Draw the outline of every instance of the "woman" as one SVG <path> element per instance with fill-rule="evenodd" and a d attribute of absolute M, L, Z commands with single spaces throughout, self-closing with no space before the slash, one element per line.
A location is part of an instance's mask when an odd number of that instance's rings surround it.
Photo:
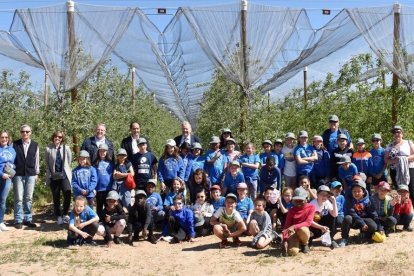
<path fill-rule="evenodd" d="M 393 142 L 386 147 L 385 152 L 385 161 L 390 167 L 390 173 L 393 185 L 397 188 L 400 185 L 404 184 L 409 186 L 411 200 L 414 200 L 414 145 L 412 141 L 403 139 L 403 130 L 401 126 L 394 126 L 391 131 L 393 134 Z"/>
<path fill-rule="evenodd" d="M 0 133 L 0 231 L 7 231 L 9 230 L 4 222 L 4 216 L 6 208 L 6 202 L 11 185 L 12 174 L 4 172 L 4 168 L 8 162 L 13 168 L 13 165 L 16 155 L 15 151 L 11 144 L 12 139 L 8 131 L 2 130 Z"/>
<path fill-rule="evenodd" d="M 45 152 L 46 168 L 46 184 L 50 186 L 52 194 L 54 207 L 54 213 L 57 218 L 57 223 L 59 224 L 67 223 L 69 219 L 68 212 L 70 207 L 71 197 L 71 189 L 72 173 L 70 165 L 72 161 L 72 154 L 69 146 L 65 145 L 65 134 L 61 131 L 55 131 L 51 138 L 52 143 L 48 145 Z M 61 192 L 62 192 L 64 200 L 62 210 L 60 206 L 60 200 Z"/>

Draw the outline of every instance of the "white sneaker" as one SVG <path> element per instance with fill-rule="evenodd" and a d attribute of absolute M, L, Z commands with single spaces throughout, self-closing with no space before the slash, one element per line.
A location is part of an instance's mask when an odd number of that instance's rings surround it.
<path fill-rule="evenodd" d="M 57 224 L 60 225 L 62 225 L 64 222 L 62 217 L 60 216 L 58 216 L 57 220 Z"/>
<path fill-rule="evenodd" d="M 9 231 L 8 227 L 3 223 L 0 223 L 0 231 Z"/>
<path fill-rule="evenodd" d="M 66 224 L 68 224 L 70 219 L 71 218 L 67 215 L 66 214 L 63 218 L 63 222 Z"/>
<path fill-rule="evenodd" d="M 173 239 L 174 238 L 170 236 L 169 236 L 162 237 L 163 240 L 167 242 L 171 242 Z"/>

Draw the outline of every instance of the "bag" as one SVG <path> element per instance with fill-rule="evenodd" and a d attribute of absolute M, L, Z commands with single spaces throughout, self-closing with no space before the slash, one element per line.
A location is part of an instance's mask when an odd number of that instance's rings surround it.
<path fill-rule="evenodd" d="M 10 178 L 14 177 L 16 173 L 16 171 L 14 169 L 12 164 L 8 163 L 6 163 L 3 169 L 3 172 L 9 175 Z"/>
<path fill-rule="evenodd" d="M 65 175 L 64 172 L 54 172 L 56 173 L 52 173 L 51 179 L 54 180 L 61 180 L 65 179 Z"/>
<path fill-rule="evenodd" d="M 125 187 L 129 190 L 135 189 L 136 185 L 134 179 L 132 175 L 128 173 L 127 177 L 125 179 L 124 183 Z"/>

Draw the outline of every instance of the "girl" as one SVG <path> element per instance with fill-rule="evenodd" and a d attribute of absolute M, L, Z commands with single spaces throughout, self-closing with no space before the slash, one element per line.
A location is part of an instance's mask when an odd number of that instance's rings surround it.
<path fill-rule="evenodd" d="M 229 163 L 233 162 L 231 161 L 236 161 L 240 156 L 241 155 L 240 151 L 236 150 L 236 142 L 233 138 L 229 138 L 228 140 L 227 138 L 227 142 L 225 150 L 222 151 L 227 158 Z"/>
<path fill-rule="evenodd" d="M 190 179 L 189 187 L 190 195 L 190 204 L 194 204 L 196 200 L 196 195 L 203 190 L 208 192 L 210 185 L 206 172 L 202 169 L 197 169 L 193 174 Z"/>
<path fill-rule="evenodd" d="M 313 146 L 316 151 L 317 156 L 317 160 L 314 162 L 314 166 L 311 174 L 312 178 L 313 188 L 317 188 L 323 183 L 329 183 L 331 168 L 330 169 L 331 162 L 329 153 L 323 144 L 322 136 L 317 135 L 313 137 Z"/>
<path fill-rule="evenodd" d="M 185 181 L 186 185 L 187 188 L 188 186 L 188 182 L 190 175 L 191 169 L 190 162 L 191 158 L 191 154 L 190 152 L 191 146 L 189 143 L 185 142 L 183 143 L 182 143 L 180 147 L 179 154 L 183 161 L 184 172 L 184 176 L 183 180 Z"/>
<path fill-rule="evenodd" d="M 2 130 L 0 133 L 0 231 L 9 231 L 8 227 L 4 224 L 4 216 L 6 209 L 6 202 L 8 194 L 10 190 L 11 184 L 11 180 L 12 176 L 4 172 L 4 166 L 8 163 L 13 166 L 14 161 L 16 156 L 16 152 L 11 144 L 12 139 L 8 131 Z"/>
<path fill-rule="evenodd" d="M 230 129 L 228 128 L 224 128 L 221 130 L 220 141 L 220 148 L 221 150 L 225 150 L 227 146 L 227 143 L 229 139 L 234 139 L 234 138 Z"/>
<path fill-rule="evenodd" d="M 250 217 L 253 212 L 254 208 L 253 202 L 251 198 L 247 197 L 247 184 L 245 183 L 239 183 L 237 187 L 237 191 L 238 197 L 236 204 L 236 209 L 240 214 L 246 224 L 247 225 L 248 225 L 250 221 Z"/>
<path fill-rule="evenodd" d="M 199 236 L 204 236 L 208 235 L 209 231 L 210 233 L 211 231 L 210 221 L 212 214 L 213 216 L 214 208 L 211 204 L 206 201 L 206 194 L 204 190 L 197 193 L 196 200 L 196 201 L 191 207 L 194 213 L 195 227 L 196 235 Z"/>
<path fill-rule="evenodd" d="M 245 154 L 241 156 L 239 161 L 244 175 L 246 180 L 246 183 L 249 187 L 249 194 L 250 198 L 256 198 L 256 196 L 258 185 L 258 169 L 260 164 L 260 160 L 258 155 L 254 154 L 255 149 L 253 143 L 249 142 L 245 144 L 244 150 Z"/>
<path fill-rule="evenodd" d="M 172 188 L 172 184 L 175 178 L 180 177 L 178 178 L 184 179 L 184 164 L 182 158 L 179 156 L 175 141 L 172 139 L 168 139 L 165 145 L 164 152 L 160 159 L 158 170 L 158 178 L 161 184 L 161 191 L 163 199 L 165 199 L 165 196 L 170 189 Z"/>
<path fill-rule="evenodd" d="M 259 155 L 261 166 L 264 166 L 266 163 L 266 159 L 271 156 L 275 157 L 274 156 L 276 155 L 272 152 L 272 142 L 269 140 L 264 140 L 262 144 L 263 150 Z M 276 157 L 275 162 L 276 166 L 278 166 L 278 160 Z"/>
<path fill-rule="evenodd" d="M 302 175 L 299 179 L 299 187 L 302 187 L 308 194 L 307 199 L 309 203 L 312 200 L 317 198 L 316 194 L 316 190 L 311 188 L 310 185 L 310 181 L 308 177 L 304 175 Z"/>
<path fill-rule="evenodd" d="M 278 198 L 278 207 L 277 216 L 279 219 L 281 223 L 282 228 L 283 228 L 285 223 L 287 214 L 289 209 L 293 207 L 292 196 L 293 198 L 293 189 L 290 187 L 285 187 L 282 191 L 281 197 Z"/>
<path fill-rule="evenodd" d="M 205 157 L 203 154 L 203 150 L 201 144 L 196 142 L 196 143 L 193 144 L 192 149 L 192 154 L 190 157 L 189 163 L 190 171 L 190 179 L 194 173 L 197 169 L 204 169 L 205 163 Z"/>
<path fill-rule="evenodd" d="M 227 165 L 227 157 L 220 151 L 219 147 L 220 139 L 216 136 L 212 136 L 210 143 L 210 148 L 206 154 L 206 166 L 205 168 L 210 178 L 212 185 L 221 185 L 224 171 Z"/>
<path fill-rule="evenodd" d="M 210 189 L 210 202 L 213 206 L 214 210 L 215 213 L 220 207 L 224 207 L 225 198 L 222 196 L 221 195 L 221 187 L 218 185 L 212 185 Z"/>
<path fill-rule="evenodd" d="M 97 171 L 97 177 L 96 196 L 97 204 L 96 208 L 98 216 L 101 216 L 103 207 L 104 207 L 105 201 L 109 191 L 111 188 L 113 183 L 113 179 L 112 177 L 114 169 L 114 166 L 108 154 L 108 145 L 104 144 L 99 145 L 97 159 L 95 163 L 95 167 Z"/>
<path fill-rule="evenodd" d="M 181 195 L 185 200 L 184 196 L 185 186 L 183 182 L 180 178 L 175 178 L 172 183 L 172 188 L 171 192 L 166 195 L 164 203 L 164 207 L 166 211 L 174 211 L 175 209 L 175 207 L 173 203 L 176 196 Z"/>
<path fill-rule="evenodd" d="M 296 172 L 296 163 L 294 155 L 294 141 L 296 140 L 296 136 L 291 132 L 287 132 L 285 136 L 285 144 L 282 149 L 282 153 L 284 156 L 284 165 L 283 174 L 285 182 L 285 186 L 289 186 L 293 188 L 292 189 L 296 187 L 297 183 Z"/>
<path fill-rule="evenodd" d="M 127 160 L 127 153 L 125 149 L 121 148 L 117 152 L 117 159 L 115 167 L 113 174 L 114 183 L 112 189 L 118 192 L 123 207 L 129 209 L 131 204 L 131 192 L 125 185 L 125 178 L 130 174 L 133 178 L 134 174 L 133 166 L 131 162 Z"/>
<path fill-rule="evenodd" d="M 88 152 L 82 149 L 79 154 L 78 161 L 78 166 L 73 170 L 72 177 L 72 185 L 75 198 L 76 197 L 81 195 L 86 197 L 89 207 L 90 205 L 92 209 L 94 205 L 95 195 L 95 190 L 97 183 L 97 173 L 95 168 L 91 166 L 90 160 L 90 156 Z"/>
<path fill-rule="evenodd" d="M 240 165 L 238 161 L 235 161 L 231 162 L 229 172 L 227 172 L 224 178 L 224 182 L 223 186 L 222 195 L 226 195 L 228 193 L 236 193 L 237 187 L 239 183 L 245 182 L 245 179 L 243 173 L 239 171 Z"/>

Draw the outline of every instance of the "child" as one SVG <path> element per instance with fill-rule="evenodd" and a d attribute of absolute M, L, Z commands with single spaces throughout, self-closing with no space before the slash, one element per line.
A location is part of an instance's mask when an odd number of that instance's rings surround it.
<path fill-rule="evenodd" d="M 254 237 L 252 241 L 252 246 L 259 249 L 263 249 L 278 237 L 277 233 L 272 230 L 272 226 L 271 219 L 269 215 L 265 210 L 266 202 L 265 198 L 262 196 L 258 196 L 255 200 L 254 204 L 255 204 L 254 211 L 251 216 L 251 219 L 249 225 L 249 233 Z"/>
<path fill-rule="evenodd" d="M 180 157 L 178 153 L 178 149 L 176 146 L 176 142 L 172 139 L 168 139 L 166 142 L 163 154 L 160 159 L 158 167 L 158 178 L 161 184 L 161 193 L 164 199 L 166 195 L 172 187 L 172 184 L 175 178 L 179 177 L 180 179 L 184 179 L 184 174 L 185 174 L 183 161 L 181 157 Z"/>
<path fill-rule="evenodd" d="M 299 177 L 299 187 L 302 187 L 308 194 L 307 199 L 309 203 L 312 200 L 317 198 L 316 191 L 316 190 L 311 188 L 310 183 L 309 177 L 303 175 Z"/>
<path fill-rule="evenodd" d="M 146 201 L 149 205 L 151 210 L 153 220 L 155 224 L 164 221 L 165 216 L 165 212 L 163 206 L 163 202 L 161 197 L 159 193 L 155 192 L 155 188 L 157 183 L 156 179 L 149 179 L 147 182 L 146 187 L 146 191 L 147 197 Z"/>
<path fill-rule="evenodd" d="M 275 192 L 275 188 L 271 186 L 267 186 L 269 187 L 266 187 L 264 193 L 264 197 L 266 202 L 265 206 L 265 210 L 269 215 L 271 219 L 272 225 L 272 229 L 276 231 L 277 225 L 277 213 L 279 209 L 279 200 L 280 196 L 278 196 L 279 191 L 277 189 Z"/>
<path fill-rule="evenodd" d="M 367 239 L 371 237 L 371 235 L 377 231 L 382 232 L 383 228 L 379 221 L 378 215 L 375 209 L 375 207 L 367 192 L 365 182 L 360 179 L 356 179 L 352 184 L 350 192 L 345 194 L 345 199 L 344 212 L 345 216 L 341 228 L 342 239 L 339 245 L 341 247 L 345 247 L 348 243 L 350 229 L 360 229 L 362 238 Z"/>
<path fill-rule="evenodd" d="M 357 147 L 357 151 L 353 154 L 352 159 L 352 163 L 356 165 L 357 168 L 359 173 L 364 173 L 368 176 L 366 183 L 368 192 L 371 193 L 371 185 L 372 179 L 371 175 L 372 167 L 372 157 L 371 153 L 365 150 L 365 143 L 364 139 L 360 138 L 358 138 L 356 143 Z"/>
<path fill-rule="evenodd" d="M 190 202 L 191 204 L 195 203 L 197 193 L 198 193 L 203 190 L 208 192 L 210 185 L 209 180 L 205 171 L 204 170 L 199 168 L 195 170 L 193 174 L 191 175 L 189 184 L 190 196 Z"/>
<path fill-rule="evenodd" d="M 87 245 L 96 246 L 97 244 L 92 240 L 99 227 L 98 220 L 99 222 L 99 218 L 97 215 L 87 204 L 87 200 L 83 195 L 79 195 L 75 198 L 73 211 L 70 213 L 70 217 L 69 221 L 67 243 L 69 245 Z"/>
<path fill-rule="evenodd" d="M 119 196 L 116 191 L 110 191 L 106 198 L 106 205 L 102 212 L 100 218 L 101 224 L 98 229 L 98 234 L 104 237 L 107 247 L 112 247 L 113 243 L 118 244 L 123 244 L 120 238 L 120 234 L 121 235 L 126 226 L 126 216 L 122 206 L 118 204 Z M 112 234 L 115 236 L 112 239 Z"/>
<path fill-rule="evenodd" d="M 272 155 L 266 159 L 266 164 L 260 169 L 259 194 L 263 194 L 267 186 L 273 186 L 275 189 L 280 190 L 281 186 L 281 174 L 279 169 L 276 165 L 275 163 L 275 159 Z"/>
<path fill-rule="evenodd" d="M 237 147 L 235 139 L 231 138 L 228 138 L 226 142 L 226 149 L 224 150 L 222 150 L 222 155 L 223 153 L 226 157 L 228 162 L 230 163 L 237 160 L 240 156 L 241 155 L 240 151 L 236 150 L 236 146 Z"/>
<path fill-rule="evenodd" d="M 315 150 L 312 146 L 307 144 L 308 140 L 308 135 L 307 131 L 302 130 L 299 134 L 299 141 L 298 145 L 294 148 L 294 154 L 296 162 L 296 175 L 299 177 L 303 175 L 310 177 L 310 174 L 313 168 L 313 164 L 318 158 Z"/>
<path fill-rule="evenodd" d="M 294 155 L 294 141 L 296 140 L 296 136 L 291 132 L 287 132 L 285 136 L 285 144 L 282 149 L 282 153 L 284 156 L 284 167 L 283 174 L 285 182 L 285 186 L 290 186 L 293 190 L 296 186 L 297 188 L 296 167 L 296 163 Z"/>
<path fill-rule="evenodd" d="M 95 195 L 94 191 L 97 184 L 97 173 L 95 168 L 91 166 L 89 154 L 87 151 L 83 150 L 79 152 L 78 162 L 78 166 L 73 170 L 72 175 L 72 184 L 74 196 L 76 197 L 80 195 L 84 196 L 87 200 L 89 205 L 93 208 L 95 202 L 94 201 Z"/>
<path fill-rule="evenodd" d="M 220 207 L 213 215 L 210 222 L 213 227 L 213 231 L 216 236 L 221 239 L 219 246 L 220 248 L 224 248 L 228 247 L 228 238 L 232 236 L 233 241 L 236 246 L 240 246 L 241 242 L 239 238 L 247 229 L 245 224 L 242 218 L 235 208 L 237 199 L 236 195 L 230 193 L 226 195 L 225 203 L 225 207 Z"/>
<path fill-rule="evenodd" d="M 271 156 L 275 157 L 275 155 L 272 151 L 272 142 L 269 140 L 264 140 L 262 144 L 263 150 L 264 151 L 259 154 L 260 163 L 262 167 L 266 164 L 266 162 L 267 158 Z M 279 159 L 275 158 L 275 165 L 278 166 L 278 160 Z"/>
<path fill-rule="evenodd" d="M 310 232 L 309 227 L 311 226 L 314 216 L 315 211 L 315 207 L 307 202 L 307 191 L 300 187 L 295 189 L 294 194 L 292 199 L 294 207 L 289 210 L 287 215 L 285 224 L 282 233 L 284 249 L 283 254 L 285 256 L 295 256 L 301 251 L 306 254 L 310 252 L 309 244 Z"/>
<path fill-rule="evenodd" d="M 387 167 L 384 159 L 385 149 L 381 146 L 381 142 L 382 138 L 380 134 L 373 134 L 371 140 L 373 144 L 373 146 L 370 152 L 372 156 L 372 168 L 371 172 L 372 180 L 372 184 L 375 188 L 381 181 L 386 181 L 387 179 L 387 172 L 386 167 Z"/>
<path fill-rule="evenodd" d="M 204 169 L 205 165 L 205 157 L 203 154 L 203 149 L 200 143 L 196 142 L 192 144 L 192 154 L 190 157 L 190 164 L 189 162 L 190 170 L 190 179 L 194 173 L 197 169 Z"/>
<path fill-rule="evenodd" d="M 278 203 L 277 218 L 279 218 L 282 228 L 284 227 L 288 210 L 292 208 L 293 206 L 292 198 L 293 196 L 293 189 L 290 187 L 285 187 L 282 191 L 281 195 L 282 196 L 278 198 Z"/>
<path fill-rule="evenodd" d="M 251 214 L 252 214 L 254 206 L 253 207 L 253 202 L 251 198 L 247 197 L 247 184 L 245 183 L 239 183 L 237 187 L 238 198 L 237 200 L 236 209 L 240 214 L 245 222 L 247 226 L 249 222 Z"/>
<path fill-rule="evenodd" d="M 191 151 L 191 146 L 189 143 L 185 142 L 183 142 L 180 146 L 179 150 L 179 154 L 183 161 L 184 173 L 184 177 L 183 179 L 186 185 L 186 187 L 188 187 L 188 183 L 191 171 L 191 156 L 190 149 Z"/>
<path fill-rule="evenodd" d="M 138 190 L 135 195 L 135 201 L 133 206 L 132 206 L 128 215 L 128 244 L 132 246 L 134 240 L 139 241 L 139 234 L 142 230 L 142 238 L 145 239 L 148 232 L 148 241 L 154 244 L 158 243 L 153 233 L 153 222 L 151 212 L 151 207 L 147 200 L 147 194 L 142 190 Z"/>
<path fill-rule="evenodd" d="M 196 235 L 199 236 L 204 236 L 208 235 L 211 230 L 210 221 L 211 217 L 214 213 L 214 209 L 212 205 L 206 201 L 206 194 L 204 190 L 197 193 L 196 200 L 196 201 L 191 207 L 194 213 L 195 223 L 195 227 Z"/>
<path fill-rule="evenodd" d="M 134 173 L 134 178 L 136 185 L 135 191 L 140 190 L 144 190 L 148 180 L 154 178 L 156 174 L 157 170 L 157 165 L 158 161 L 154 154 L 148 150 L 148 144 L 145 138 L 142 137 L 138 139 L 137 143 L 139 151 L 132 156 L 130 161 L 131 161 L 134 169 L 135 175 Z"/>
<path fill-rule="evenodd" d="M 338 169 L 338 180 L 340 180 L 341 181 L 344 188 L 345 193 L 347 193 L 348 189 L 352 186 L 353 181 L 353 177 L 358 174 L 358 170 L 356 166 L 352 163 L 351 164 L 351 160 L 349 156 L 345 155 L 346 156 L 341 157 L 339 162 L 336 163 L 341 166 Z"/>
<path fill-rule="evenodd" d="M 340 228 L 342 224 L 344 217 L 344 209 L 345 197 L 341 194 L 342 192 L 342 184 L 338 181 L 333 181 L 330 185 L 332 194 L 335 196 L 336 206 L 337 204 L 338 215 L 336 218 L 335 223 L 335 227 L 338 228 L 339 227 Z M 336 231 L 336 229 L 335 228 L 335 233 Z"/>
<path fill-rule="evenodd" d="M 212 136 L 210 143 L 210 149 L 207 151 L 206 156 L 205 170 L 206 170 L 209 176 L 212 185 L 221 185 L 223 174 L 227 164 L 228 160 L 226 156 L 221 152 L 219 148 L 220 140 L 218 136 Z"/>
<path fill-rule="evenodd" d="M 175 211 L 174 198 L 179 195 L 183 196 L 185 188 L 185 186 L 183 182 L 180 178 L 175 178 L 172 183 L 172 191 L 167 194 L 164 201 L 164 209 L 167 211 Z M 183 204 L 185 205 L 185 201 Z"/>
<path fill-rule="evenodd" d="M 212 205 L 214 209 L 214 213 L 215 212 L 221 207 L 224 207 L 225 205 L 225 197 L 221 196 L 221 189 L 219 185 L 212 185 L 210 189 L 210 202 Z"/>
<path fill-rule="evenodd" d="M 313 239 L 321 237 L 323 233 L 329 232 L 331 240 L 331 249 L 338 248 L 338 244 L 333 239 L 336 232 L 335 229 L 335 219 L 338 215 L 336 200 L 330 190 L 328 186 L 322 185 L 318 187 L 317 198 L 310 202 L 315 208 L 315 213 L 313 221 L 310 230 L 313 234 L 311 238 L 310 243 L 311 244 Z"/>
<path fill-rule="evenodd" d="M 342 133 L 337 136 L 337 141 L 338 147 L 333 150 L 331 157 L 331 176 L 333 180 L 339 180 L 338 177 L 338 170 L 340 166 L 341 165 L 336 162 L 340 162 L 342 157 L 347 156 L 351 158 L 353 154 L 353 150 L 349 147 L 348 138 L 349 137 L 345 134 Z"/>
<path fill-rule="evenodd" d="M 108 193 L 112 186 L 113 179 L 112 178 L 114 167 L 112 161 L 109 157 L 108 152 L 108 148 L 107 144 L 100 144 L 98 150 L 97 160 L 96 161 L 95 166 L 97 173 L 97 185 L 95 189 L 96 191 L 96 209 L 98 216 L 101 216 L 102 212 L 106 199 Z"/>
<path fill-rule="evenodd" d="M 377 185 L 377 191 L 372 197 L 372 201 L 375 207 L 377 213 L 379 217 L 379 221 L 384 228 L 385 235 L 388 237 L 389 234 L 394 228 L 397 223 L 397 219 L 393 216 L 394 210 L 394 206 L 399 202 L 397 197 L 392 198 L 389 194 L 391 190 L 390 186 L 387 182 L 383 181 Z"/>
<path fill-rule="evenodd" d="M 282 152 L 283 144 L 283 143 L 282 139 L 276 139 L 274 143 L 274 148 L 275 160 L 277 157 L 278 161 L 278 167 L 283 173 L 284 165 L 285 165 L 284 160 L 284 156 Z"/>
<path fill-rule="evenodd" d="M 413 231 L 411 227 L 410 228 L 410 224 L 413 218 L 413 211 L 412 202 L 409 196 L 409 190 L 408 185 L 399 185 L 398 190 L 398 202 L 395 206 L 394 211 L 394 215 L 397 220 L 397 225 L 403 225 L 403 230 L 406 231 L 411 232 Z"/>
<path fill-rule="evenodd" d="M 244 174 L 239 170 L 240 166 L 240 164 L 238 161 L 234 161 L 230 163 L 229 171 L 225 174 L 222 192 L 222 195 L 226 195 L 228 193 L 235 193 L 237 189 L 237 185 L 240 183 L 245 182 Z"/>
<path fill-rule="evenodd" d="M 249 142 L 245 144 L 244 150 L 245 154 L 241 156 L 239 160 L 242 171 L 246 180 L 246 183 L 249 187 L 249 195 L 252 199 L 256 198 L 257 191 L 258 187 L 258 169 L 260 164 L 260 160 L 258 155 L 254 154 L 255 149 L 253 143 Z"/>
<path fill-rule="evenodd" d="M 314 184 L 312 187 L 317 189 L 321 183 L 328 183 L 331 173 L 331 162 L 329 153 L 323 144 L 322 136 L 315 135 L 313 138 L 313 147 L 315 148 L 317 156 L 317 160 L 314 162 L 314 166 L 312 172 L 312 183 Z"/>
<path fill-rule="evenodd" d="M 184 207 L 184 199 L 182 195 L 177 195 L 174 199 L 174 208 L 171 208 L 171 211 L 169 219 L 163 230 L 162 235 L 168 240 L 173 243 L 181 242 L 187 240 L 191 242 L 195 241 L 194 219 L 193 212 L 188 208 Z M 172 239 L 168 238 L 172 236 Z"/>
<path fill-rule="evenodd" d="M 114 181 L 113 190 L 117 191 L 120 197 L 121 202 L 123 207 L 129 209 L 131 202 L 131 191 L 126 187 L 125 183 L 125 179 L 129 174 L 134 178 L 134 172 L 133 167 L 131 162 L 127 160 L 127 153 L 125 149 L 118 149 L 116 158 L 117 158 L 115 167 L 113 175 Z"/>

